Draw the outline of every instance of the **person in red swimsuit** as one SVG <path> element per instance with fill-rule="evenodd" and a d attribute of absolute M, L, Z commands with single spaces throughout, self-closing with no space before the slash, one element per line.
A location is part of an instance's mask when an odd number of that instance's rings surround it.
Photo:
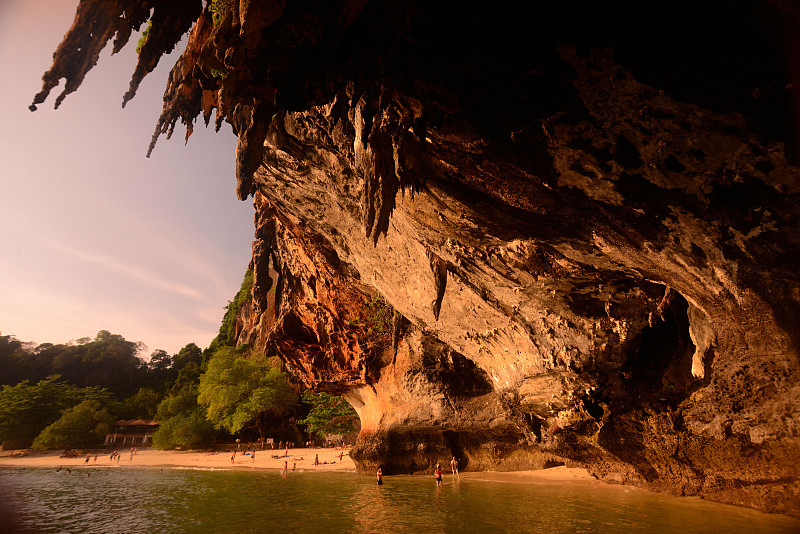
<path fill-rule="evenodd" d="M 440 468 L 440 464 L 437 463 L 437 465 L 435 471 L 435 475 L 437 487 L 442 485 L 442 473 Z"/>

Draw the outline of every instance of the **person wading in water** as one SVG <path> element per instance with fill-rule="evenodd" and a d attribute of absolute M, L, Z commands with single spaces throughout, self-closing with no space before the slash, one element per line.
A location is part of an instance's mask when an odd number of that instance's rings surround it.
<path fill-rule="evenodd" d="M 458 467 L 458 460 L 453 456 L 451 461 L 450 463 L 453 476 L 454 479 L 460 479 L 460 477 Z"/>

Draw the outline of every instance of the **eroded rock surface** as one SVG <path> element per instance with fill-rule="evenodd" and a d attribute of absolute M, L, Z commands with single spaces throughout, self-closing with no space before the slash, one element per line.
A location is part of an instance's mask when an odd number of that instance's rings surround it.
<path fill-rule="evenodd" d="M 172 72 L 156 136 L 217 111 L 217 122 L 230 121 L 238 135 L 237 172 L 239 198 L 255 197 L 254 306 L 242 316 L 240 340 L 276 352 L 306 385 L 344 395 L 359 411 L 363 431 L 351 454 L 361 472 L 424 472 L 456 455 L 465 469 L 539 468 L 563 463 L 584 466 L 600 479 L 800 515 L 800 368 L 800 283 L 796 274 L 800 251 L 796 118 L 789 103 L 800 101 L 791 50 L 799 50 L 797 10 L 789 3 L 752 1 L 660 4 L 604 6 L 542 6 L 523 12 L 514 2 L 472 11 L 463 4 L 379 1 L 306 2 L 219 2 L 218 13 L 184 6 L 175 20 L 197 17 L 185 51 Z M 89 29 L 89 6 L 113 3 L 85 0 L 45 82 L 45 90 L 59 74 L 71 90 L 94 60 L 72 58 L 74 42 Z"/>

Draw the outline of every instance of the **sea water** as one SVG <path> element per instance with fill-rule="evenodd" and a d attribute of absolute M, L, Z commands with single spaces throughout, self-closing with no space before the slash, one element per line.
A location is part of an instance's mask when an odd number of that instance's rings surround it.
<path fill-rule="evenodd" d="M 64 470 L 33 468 L 0 468 L 0 490 L 5 507 L 13 511 L 23 532 L 46 533 L 246 533 L 477 532 L 550 533 L 800 533 L 800 520 L 696 499 L 658 495 L 631 488 L 604 485 L 588 480 L 561 481 L 535 480 L 479 473 L 463 473 L 459 482 L 446 475 L 443 487 L 437 487 L 432 477 L 388 476 L 379 487 L 374 478 L 339 472 L 322 473 L 262 471 L 138 468 L 91 468 Z"/>

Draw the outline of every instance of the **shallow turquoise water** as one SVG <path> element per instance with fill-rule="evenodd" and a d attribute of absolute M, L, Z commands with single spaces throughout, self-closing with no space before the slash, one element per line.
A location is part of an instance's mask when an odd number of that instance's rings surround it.
<path fill-rule="evenodd" d="M 517 482 L 487 474 L 468 473 L 456 484 L 447 476 L 443 487 L 437 489 L 431 477 L 385 477 L 385 485 L 378 487 L 373 478 L 346 473 L 290 473 L 284 478 L 275 471 L 250 472 L 219 470 L 123 468 L 91 468 L 57 472 L 53 469 L 1 468 L 0 487 L 6 504 L 16 512 L 25 531 L 40 533 L 219 533 L 456 532 L 573 533 L 800 533 L 800 520 L 692 499 L 683 499 L 583 481 L 557 482 Z"/>

